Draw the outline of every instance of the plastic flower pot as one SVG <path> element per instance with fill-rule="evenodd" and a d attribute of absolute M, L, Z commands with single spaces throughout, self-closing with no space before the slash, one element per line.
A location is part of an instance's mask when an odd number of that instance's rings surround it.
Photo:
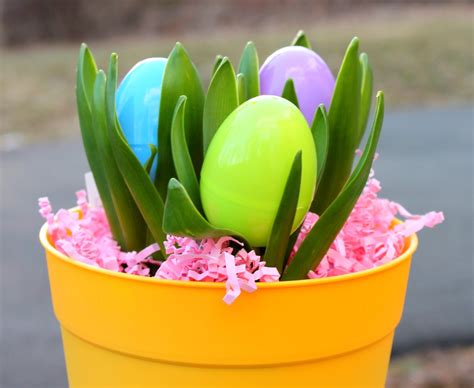
<path fill-rule="evenodd" d="M 386 379 L 394 333 L 402 314 L 412 255 L 418 246 L 416 234 L 407 239 L 404 253 L 392 262 L 363 272 L 321 279 L 259 284 L 256 293 L 242 295 L 231 307 L 222 302 L 225 285 L 220 283 L 178 282 L 123 274 L 95 268 L 70 259 L 56 250 L 48 241 L 46 224 L 40 231 L 40 240 L 45 249 L 54 311 L 60 323 L 70 387 L 112 386 L 117 387 L 143 387 L 148 386 L 171 387 L 306 387 L 340 387 L 344 386 L 383 387 Z"/>

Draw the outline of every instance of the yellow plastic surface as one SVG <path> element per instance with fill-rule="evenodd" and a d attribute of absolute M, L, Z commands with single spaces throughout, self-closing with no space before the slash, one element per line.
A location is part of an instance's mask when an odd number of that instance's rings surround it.
<path fill-rule="evenodd" d="M 416 234 L 407 239 L 407 250 L 397 259 L 376 269 L 332 278 L 262 284 L 254 294 L 243 293 L 230 307 L 221 300 L 225 292 L 225 284 L 169 281 L 117 273 L 91 267 L 69 259 L 53 248 L 47 238 L 46 225 L 39 234 L 46 253 L 54 311 L 61 325 L 69 382 L 71 387 L 290 387 L 384 387 L 394 332 L 402 314 L 411 258 L 417 246 Z"/>

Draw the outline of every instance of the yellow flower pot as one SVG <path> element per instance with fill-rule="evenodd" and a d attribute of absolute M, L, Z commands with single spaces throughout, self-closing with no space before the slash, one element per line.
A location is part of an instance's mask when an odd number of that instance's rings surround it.
<path fill-rule="evenodd" d="M 358 273 L 322 279 L 260 284 L 254 294 L 243 293 L 230 307 L 222 301 L 225 291 L 225 284 L 170 281 L 112 272 L 95 268 L 70 259 L 56 250 L 49 242 L 46 224 L 40 231 L 40 239 L 45 249 L 54 311 L 61 327 L 69 383 L 71 387 L 322 387 L 384 387 L 394 333 L 402 315 L 411 257 L 417 246 L 416 234 L 407 239 L 405 252 L 396 260 L 377 268 Z"/>

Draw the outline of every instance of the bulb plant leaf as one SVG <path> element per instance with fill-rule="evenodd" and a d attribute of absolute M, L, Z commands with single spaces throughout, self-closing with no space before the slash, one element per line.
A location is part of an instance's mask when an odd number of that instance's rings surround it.
<path fill-rule="evenodd" d="M 94 134 L 97 142 L 98 150 L 101 160 L 101 165 L 104 171 L 105 179 L 110 192 L 110 196 L 112 203 L 110 204 L 116 213 L 120 229 L 122 239 L 120 243 L 123 248 L 129 250 L 137 250 L 143 248 L 143 243 L 135 228 L 143 227 L 143 220 L 140 215 L 137 208 L 133 206 L 133 200 L 129 191 L 118 168 L 113 154 L 113 150 L 109 139 L 105 107 L 105 99 L 106 77 L 102 69 L 98 71 L 94 88 L 94 92 L 92 108 L 94 128 Z"/>
<path fill-rule="evenodd" d="M 328 114 L 329 138 L 329 147 L 324 171 L 317 189 L 315 208 L 317 214 L 322 214 L 338 194 L 350 176 L 355 155 L 356 146 L 359 130 L 360 83 L 359 59 L 358 54 L 359 42 L 358 38 L 353 38 L 346 51 L 336 82 L 333 96 Z"/>
<path fill-rule="evenodd" d="M 165 203 L 163 223 L 163 229 L 166 233 L 178 236 L 191 237 L 196 239 L 209 238 L 216 238 L 224 236 L 235 236 L 248 245 L 242 237 L 230 230 L 217 228 L 211 225 L 198 210 L 193 203 L 189 195 L 183 185 L 176 179 L 173 178 L 169 181 L 167 198 Z"/>
<path fill-rule="evenodd" d="M 148 145 L 151 153 L 149 158 L 147 160 L 144 165 L 144 167 L 147 173 L 150 174 L 151 170 L 157 154 L 157 148 L 155 145 L 151 144 Z"/>
<path fill-rule="evenodd" d="M 239 105 L 239 101 L 237 87 L 237 82 L 234 70 L 228 58 L 224 57 L 219 67 L 211 80 L 206 98 L 204 103 L 203 120 L 203 145 L 205 154 L 210 143 L 215 133 L 227 116 Z"/>
<path fill-rule="evenodd" d="M 241 100 L 240 103 L 243 103 L 245 101 L 257 96 L 260 94 L 259 77 L 259 60 L 257 50 L 255 44 L 249 40 L 244 49 L 240 60 L 238 72 L 244 74 L 245 90 L 245 100 Z"/>
<path fill-rule="evenodd" d="M 77 84 L 76 85 L 76 92 L 83 92 L 85 100 L 90 110 L 91 108 L 91 102 L 93 98 L 93 93 L 95 81 L 98 69 L 93 56 L 90 50 L 86 44 L 82 43 L 80 47 L 79 55 L 78 59 L 76 77 Z"/>
<path fill-rule="evenodd" d="M 142 246 L 146 241 L 146 226 L 161 249 L 161 252 L 165 252 L 163 242 L 166 237 L 162 229 L 162 224 L 164 208 L 163 201 L 157 190 L 146 171 L 130 147 L 125 138 L 117 118 L 115 102 L 116 94 L 118 65 L 117 64 L 117 54 L 112 54 L 110 58 L 105 95 L 108 131 L 110 140 L 113 149 L 113 153 L 118 167 L 130 192 L 132 197 L 129 202 L 121 205 L 120 210 L 125 210 L 133 214 L 135 218 L 129 218 L 130 228 L 135 228 L 134 232 L 140 236 Z"/>
<path fill-rule="evenodd" d="M 245 76 L 243 73 L 239 73 L 238 75 L 237 73 L 237 85 L 238 95 L 239 105 L 246 101 L 246 91 Z"/>
<path fill-rule="evenodd" d="M 291 44 L 291 45 L 296 46 L 300 46 L 305 47 L 309 49 L 312 49 L 311 44 L 309 40 L 303 30 L 299 30 L 296 35 Z"/>
<path fill-rule="evenodd" d="M 284 98 L 291 102 L 298 107 L 299 107 L 298 99 L 296 93 L 294 82 L 290 77 L 285 83 L 282 93 L 282 98 Z"/>
<path fill-rule="evenodd" d="M 186 140 L 184 122 L 187 97 L 185 96 L 180 96 L 177 103 L 173 117 L 171 135 L 171 142 L 173 159 L 178 178 L 186 189 L 196 208 L 202 211 L 199 184 L 194 169 Z"/>
<path fill-rule="evenodd" d="M 289 238 L 285 255 L 285 260 L 282 267 L 283 268 L 281 273 L 284 272 L 284 271 L 287 266 L 290 257 L 297 240 L 302 228 L 304 220 L 303 221 L 299 227 L 291 234 Z"/>
<path fill-rule="evenodd" d="M 384 97 L 382 92 L 378 92 L 375 116 L 371 132 L 363 153 L 353 173 L 338 196 L 330 205 L 318 220 L 299 248 L 292 261 L 282 276 L 282 280 L 290 280 L 305 279 L 309 271 L 317 267 L 348 218 L 367 182 L 381 131 L 383 122 L 384 110 Z"/>
<path fill-rule="evenodd" d="M 324 170 L 328 152 L 329 137 L 329 133 L 326 110 L 322 103 L 317 109 L 313 121 L 311 128 L 312 133 L 316 149 L 317 163 L 317 180 L 316 187 L 318 187 L 320 181 Z M 314 206 L 314 200 L 311 209 L 314 213 L 313 204 Z"/>
<path fill-rule="evenodd" d="M 264 260 L 267 266 L 276 267 L 280 274 L 283 272 L 286 256 L 288 246 L 295 217 L 300 190 L 302 169 L 302 153 L 300 150 L 295 156 L 283 193 L 266 248 L 264 256 Z"/>
<path fill-rule="evenodd" d="M 107 152 L 108 141 L 103 139 L 104 129 L 102 117 L 100 117 L 100 111 L 103 107 L 98 92 L 101 86 L 101 80 L 96 87 L 97 69 L 92 53 L 84 43 L 80 47 L 76 76 L 76 92 L 77 108 L 83 144 L 85 151 L 101 200 L 103 206 L 107 216 L 112 235 L 119 245 L 125 249 L 128 247 L 112 197 L 111 190 L 108 183 L 108 171 L 101 155 Z"/>
<path fill-rule="evenodd" d="M 222 55 L 218 54 L 215 59 L 212 71 L 212 74 L 211 79 L 214 74 L 215 74 L 221 63 L 224 57 Z"/>
<path fill-rule="evenodd" d="M 171 128 L 174 111 L 178 98 L 182 95 L 187 96 L 187 107 L 185 117 L 186 138 L 195 170 L 199 177 L 203 156 L 202 129 L 202 118 L 204 99 L 204 93 L 199 75 L 196 68 L 192 62 L 183 46 L 178 42 L 170 54 L 166 65 L 162 84 L 158 131 L 158 165 L 155 183 L 161 196 L 165 198 L 169 179 L 176 176 L 172 158 L 171 143 Z"/>
<path fill-rule="evenodd" d="M 366 53 L 361 53 L 359 59 L 360 64 L 361 80 L 361 89 L 360 108 L 359 123 L 358 132 L 358 136 L 356 140 L 356 147 L 359 145 L 364 135 L 366 128 L 371 108 L 372 97 L 373 91 L 373 72 L 369 62 L 368 57 Z"/>

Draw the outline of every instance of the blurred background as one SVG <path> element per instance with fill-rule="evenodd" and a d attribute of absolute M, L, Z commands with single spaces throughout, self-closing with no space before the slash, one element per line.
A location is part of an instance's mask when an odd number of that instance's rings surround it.
<path fill-rule="evenodd" d="M 66 381 L 59 330 L 51 309 L 47 275 L 42 251 L 36 237 L 42 221 L 36 211 L 36 199 L 47 194 L 55 207 L 72 207 L 75 191 L 83 187 L 83 173 L 89 170 L 83 154 L 75 108 L 75 67 L 79 44 L 87 41 L 101 67 L 105 67 L 110 52 L 117 52 L 122 76 L 140 59 L 155 56 L 167 56 L 176 41 L 182 41 L 200 71 L 206 86 L 216 54 L 228 55 L 236 66 L 241 52 L 248 39 L 256 42 L 261 62 L 276 49 L 289 44 L 299 29 L 305 30 L 314 48 L 327 62 L 336 75 L 347 44 L 355 34 L 361 39 L 361 50 L 368 53 L 375 75 L 375 88 L 385 90 L 387 115 L 375 169 L 383 187 L 382 195 L 403 204 L 412 212 L 445 211 L 446 221 L 436 229 L 421 233 L 420 249 L 414 259 L 404 316 L 395 341 L 388 387 L 474 387 L 473 221 L 472 162 L 474 72 L 474 7 L 471 1 L 261 0 L 102 0 L 0 0 L 1 14 L 0 81 L 0 145 L 1 167 L 0 194 L 1 334 L 0 387 L 64 387 Z"/>

